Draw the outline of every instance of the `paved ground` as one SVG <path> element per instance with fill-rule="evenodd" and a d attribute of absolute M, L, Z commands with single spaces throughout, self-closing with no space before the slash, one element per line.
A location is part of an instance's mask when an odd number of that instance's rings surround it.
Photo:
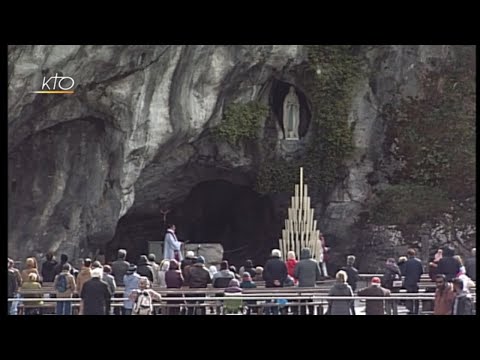
<path fill-rule="evenodd" d="M 360 300 L 356 300 L 355 303 L 355 309 L 356 315 L 365 315 L 365 302 L 361 302 Z M 398 305 L 398 315 L 407 315 L 408 311 L 405 306 L 401 305 Z"/>

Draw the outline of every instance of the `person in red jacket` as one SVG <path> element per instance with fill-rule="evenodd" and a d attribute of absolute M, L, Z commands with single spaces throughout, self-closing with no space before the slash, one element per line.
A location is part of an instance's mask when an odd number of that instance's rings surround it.
<path fill-rule="evenodd" d="M 294 276 L 294 271 L 295 267 L 298 262 L 296 259 L 295 253 L 293 251 L 289 251 L 287 254 L 287 259 L 286 264 L 289 277 L 290 275 L 294 280 L 295 285 L 297 283 L 297 279 Z"/>

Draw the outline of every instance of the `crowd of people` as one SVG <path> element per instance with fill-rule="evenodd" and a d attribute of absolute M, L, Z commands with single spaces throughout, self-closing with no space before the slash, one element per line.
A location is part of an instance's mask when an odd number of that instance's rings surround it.
<path fill-rule="evenodd" d="M 80 314 L 91 315 L 119 314 L 126 315 L 143 315 L 156 313 L 152 302 L 161 300 L 161 296 L 152 286 L 176 290 L 186 286 L 192 289 L 204 289 L 210 284 L 215 288 L 225 289 L 218 296 L 241 293 L 245 289 L 257 288 L 256 282 L 263 281 L 266 288 L 276 288 L 295 286 L 308 288 L 315 287 L 318 281 L 327 278 L 321 269 L 321 264 L 312 258 L 310 249 L 303 248 L 298 260 L 293 251 L 288 252 L 285 262 L 279 249 L 274 249 L 264 266 L 254 266 L 252 260 L 247 260 L 238 270 L 225 259 L 218 266 L 211 265 L 207 269 L 205 258 L 188 251 L 182 259 L 175 248 L 169 253 L 169 257 L 157 264 L 155 254 L 141 255 L 136 264 L 126 261 L 127 251 L 123 249 L 118 250 L 116 261 L 106 264 L 98 260 L 84 259 L 80 270 L 76 270 L 69 262 L 68 256 L 62 254 L 58 263 L 52 253 L 48 253 L 40 273 L 35 257 L 27 258 L 22 272 L 15 268 L 13 259 L 8 259 L 8 298 L 18 298 L 20 289 L 27 290 L 42 289 L 42 283 L 53 283 L 56 297 L 63 300 L 56 303 L 56 315 L 72 315 L 72 301 L 64 299 L 80 298 Z M 418 293 L 420 280 L 424 270 L 421 261 L 416 257 L 415 250 L 409 249 L 406 257 L 402 257 L 397 261 L 392 258 L 386 259 L 383 277 L 373 277 L 369 286 L 358 290 L 359 273 L 355 266 L 356 256 L 347 256 L 346 265 L 336 271 L 334 283 L 328 292 L 329 296 L 352 297 L 345 300 L 329 300 L 326 314 L 337 315 L 355 315 L 354 294 L 364 297 L 390 297 L 391 293 L 398 293 L 403 288 L 408 293 Z M 472 257 L 465 262 L 449 248 L 438 250 L 428 266 L 428 272 L 436 287 L 433 313 L 437 315 L 465 315 L 473 313 L 474 308 L 469 288 L 475 286 L 476 274 L 476 250 L 472 249 Z M 184 300 L 167 300 L 178 295 L 166 295 L 166 301 L 169 305 L 162 314 L 173 315 L 207 314 L 207 306 L 193 306 L 205 302 L 188 298 L 206 296 L 199 292 L 185 295 Z M 265 313 L 273 315 L 284 313 L 311 315 L 316 313 L 314 306 L 309 304 L 312 300 L 302 300 L 304 306 L 288 306 L 287 302 L 272 299 L 266 302 L 279 305 L 265 307 Z M 399 300 L 393 300 L 366 300 L 366 315 L 398 315 Z M 123 288 L 123 306 L 112 309 L 111 302 L 116 295 L 117 286 Z M 419 300 L 406 300 L 405 305 L 411 315 L 419 314 Z M 245 300 L 246 314 L 258 313 L 254 300 Z M 24 314 L 37 314 L 39 309 L 29 305 Z M 9 314 L 16 314 L 16 302 L 9 302 Z M 218 313 L 230 310 L 228 305 L 209 310 Z M 42 293 L 23 294 L 23 297 L 41 297 Z M 42 305 L 41 298 L 29 304 Z M 193 305 L 186 307 L 181 304 Z"/>
<path fill-rule="evenodd" d="M 433 315 L 473 315 L 474 309 L 470 289 L 475 287 L 476 275 L 476 248 L 471 251 L 472 256 L 467 259 L 464 266 L 463 260 L 459 255 L 455 255 L 453 249 L 447 246 L 443 249 L 439 249 L 428 265 L 428 273 L 431 280 L 436 283 L 433 311 Z M 419 286 L 424 270 L 421 260 L 416 257 L 415 249 L 409 249 L 406 256 L 401 256 L 397 261 L 393 258 L 387 258 L 382 278 L 374 277 L 369 287 L 357 291 L 357 295 L 364 296 L 388 297 L 393 293 L 398 293 L 404 288 L 408 294 L 414 294 L 419 292 Z M 331 291 L 329 295 L 343 296 L 348 293 L 353 294 L 357 288 L 358 276 L 358 271 L 354 266 L 355 256 L 348 256 L 346 266 L 337 274 L 338 290 Z M 397 315 L 399 302 L 393 299 L 385 302 L 373 300 L 366 300 L 366 315 Z M 405 300 L 405 304 L 409 315 L 419 315 L 420 300 Z M 356 313 L 354 308 L 350 302 L 350 309 L 343 308 L 338 314 L 351 315 Z"/>

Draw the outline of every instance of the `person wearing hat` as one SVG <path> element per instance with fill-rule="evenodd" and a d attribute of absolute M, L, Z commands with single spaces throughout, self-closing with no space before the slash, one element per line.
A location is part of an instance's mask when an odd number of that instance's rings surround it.
<path fill-rule="evenodd" d="M 132 310 L 135 303 L 130 299 L 130 295 L 132 291 L 139 288 L 140 275 L 136 272 L 137 268 L 135 264 L 130 264 L 128 269 L 123 279 L 124 287 L 124 292 L 123 297 L 128 299 L 124 300 L 123 315 L 131 315 Z"/>
<path fill-rule="evenodd" d="M 187 274 L 190 270 L 190 267 L 194 265 L 197 259 L 194 252 L 190 250 L 186 252 L 185 259 L 182 260 L 180 264 L 180 269 L 182 273 L 182 275 L 185 279 L 187 278 Z"/>
<path fill-rule="evenodd" d="M 390 290 L 381 287 L 381 281 L 379 277 L 373 277 L 371 281 L 371 285 L 358 291 L 358 296 L 371 297 L 389 297 L 391 293 Z M 366 299 L 366 315 L 385 315 L 385 300 L 370 300 Z"/>
<path fill-rule="evenodd" d="M 196 261 L 194 265 L 190 267 L 190 271 L 187 273 L 186 282 L 191 289 L 200 288 L 206 288 L 212 281 L 209 270 L 205 266 L 205 260 L 203 256 L 199 256 Z M 206 295 L 204 294 L 192 293 L 194 294 L 186 294 L 186 297 L 201 297 Z M 194 307 L 188 307 L 187 315 L 194 315 Z M 202 315 L 206 315 L 206 310 L 204 306 L 199 309 Z M 196 303 L 199 304 L 203 303 L 203 301 L 187 301 L 188 304 L 192 304 Z"/>
<path fill-rule="evenodd" d="M 153 269 L 151 265 L 149 264 L 148 259 L 146 255 L 141 255 L 137 263 L 137 272 L 140 276 L 144 276 L 148 278 L 150 282 L 153 282 L 154 277 L 153 276 Z"/>

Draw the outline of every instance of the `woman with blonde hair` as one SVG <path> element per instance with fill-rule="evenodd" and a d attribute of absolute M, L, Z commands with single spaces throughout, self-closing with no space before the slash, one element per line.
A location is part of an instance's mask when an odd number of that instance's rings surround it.
<path fill-rule="evenodd" d="M 332 287 L 329 292 L 328 296 L 333 296 L 352 297 L 352 300 L 328 300 L 329 305 L 328 306 L 327 315 L 352 315 L 351 308 L 354 301 L 353 296 L 353 292 L 350 286 L 347 282 L 348 277 L 345 271 L 342 270 L 337 272 L 336 277 L 336 283 Z"/>
<path fill-rule="evenodd" d="M 21 289 L 26 291 L 33 290 L 38 290 L 42 288 L 41 284 L 38 281 L 38 275 L 34 272 L 29 272 L 27 279 L 23 283 Z M 40 311 L 39 306 L 43 305 L 43 301 L 32 301 L 24 302 L 25 315 L 40 315 Z M 26 293 L 22 296 L 27 299 L 30 298 L 41 298 L 44 296 L 40 293 L 32 293 L 30 294 Z"/>
<path fill-rule="evenodd" d="M 41 282 L 41 278 L 38 270 L 37 261 L 35 257 L 30 257 L 26 259 L 25 265 L 25 269 L 23 269 L 21 273 L 22 281 L 25 282 L 29 281 L 29 274 L 34 273 L 37 275 L 36 279 L 40 282 Z"/>
<path fill-rule="evenodd" d="M 260 266 L 257 266 L 255 269 L 255 275 L 253 279 L 255 282 L 260 281 L 264 281 L 263 276 L 263 272 L 264 268 Z"/>
<path fill-rule="evenodd" d="M 165 275 L 166 273 L 169 269 L 170 265 L 170 261 L 165 259 L 160 263 L 160 269 L 158 273 L 158 282 L 161 288 L 166 288 L 167 286 L 165 280 Z"/>
<path fill-rule="evenodd" d="M 455 255 L 452 257 L 456 260 L 460 267 L 460 273 L 466 273 L 466 271 L 463 260 L 460 255 Z"/>
<path fill-rule="evenodd" d="M 402 276 L 405 276 L 405 270 L 407 259 L 407 257 L 405 256 L 400 256 L 398 260 L 397 265 L 399 268 Z"/>

